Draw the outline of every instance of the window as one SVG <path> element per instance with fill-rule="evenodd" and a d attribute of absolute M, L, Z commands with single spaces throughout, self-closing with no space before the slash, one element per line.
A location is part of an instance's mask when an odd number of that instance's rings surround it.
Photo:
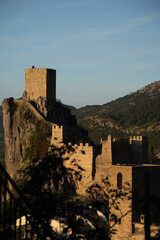
<path fill-rule="evenodd" d="M 122 188 L 122 175 L 123 174 L 119 173 L 117 175 L 117 186 L 118 188 Z"/>

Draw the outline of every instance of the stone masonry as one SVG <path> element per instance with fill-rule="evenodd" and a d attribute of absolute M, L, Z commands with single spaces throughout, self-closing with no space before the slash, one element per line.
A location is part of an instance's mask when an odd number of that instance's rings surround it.
<path fill-rule="evenodd" d="M 49 101 L 55 101 L 56 97 L 56 70 L 55 70 L 44 68 L 39 69 L 33 68 L 29 69 L 26 69 L 25 72 L 25 89 L 26 91 L 29 95 L 31 100 L 35 99 L 35 100 L 39 98 L 40 96 L 45 98 Z"/>

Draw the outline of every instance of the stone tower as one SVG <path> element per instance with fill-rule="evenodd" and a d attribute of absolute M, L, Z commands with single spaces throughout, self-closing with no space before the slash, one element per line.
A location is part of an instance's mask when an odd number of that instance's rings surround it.
<path fill-rule="evenodd" d="M 56 99 L 56 70 L 44 68 L 41 68 L 37 69 L 33 67 L 30 69 L 26 69 L 25 72 L 25 91 L 29 94 L 30 98 L 30 100 L 35 100 L 39 98 L 40 96 L 45 98 L 49 102 L 55 101 Z"/>

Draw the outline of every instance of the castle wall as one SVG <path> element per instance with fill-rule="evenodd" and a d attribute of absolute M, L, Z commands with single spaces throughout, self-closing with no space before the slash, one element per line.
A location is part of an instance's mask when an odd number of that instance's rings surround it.
<path fill-rule="evenodd" d="M 48 69 L 47 70 L 47 100 L 51 101 L 55 101 L 56 97 L 56 70 Z"/>
<path fill-rule="evenodd" d="M 76 181 L 78 185 L 77 186 L 77 192 L 81 194 L 84 194 L 88 183 L 92 181 L 93 161 L 93 148 L 91 145 L 90 147 L 88 143 L 81 143 L 72 145 L 71 143 L 68 143 L 69 147 L 70 145 L 72 149 L 69 153 L 66 153 L 65 158 L 69 158 L 65 162 L 65 166 L 74 170 L 75 171 L 79 171 L 81 175 L 77 175 L 80 180 Z M 64 130 L 63 126 L 59 126 L 56 124 L 52 124 L 52 131 L 51 144 L 56 145 L 54 146 L 60 147 L 63 145 L 65 137 Z"/>
<path fill-rule="evenodd" d="M 112 160 L 113 158 L 112 163 L 113 164 L 117 164 L 117 163 L 121 164 L 126 163 L 131 163 L 131 146 L 129 145 L 129 141 L 128 141 L 124 139 L 115 139 L 114 137 L 112 144 L 112 157 L 113 155 Z"/>
<path fill-rule="evenodd" d="M 152 199 L 150 208 L 151 219 L 151 223 L 158 224 L 160 224 L 160 207 L 156 205 L 158 204 L 159 206 L 160 198 L 160 166 L 152 165 L 145 165 L 141 166 L 137 166 L 133 167 L 133 183 L 132 181 L 133 189 L 133 222 L 140 222 L 140 216 L 144 214 L 143 209 L 144 203 L 143 199 L 144 193 L 144 175 L 146 171 L 149 172 L 150 176 L 150 195 Z"/>
<path fill-rule="evenodd" d="M 53 102 L 56 98 L 56 70 L 48 69 L 44 68 L 40 69 L 31 68 L 33 69 L 26 69 L 25 72 L 25 90 L 30 96 L 30 98 L 31 100 L 39 98 L 41 96 L 47 99 L 48 100 L 53 100 Z"/>
<path fill-rule="evenodd" d="M 111 204 L 110 207 L 111 213 L 113 213 L 119 218 L 121 218 L 121 220 L 117 222 L 117 223 L 114 228 L 117 232 L 112 238 L 113 240 L 116 239 L 124 239 L 132 235 L 132 209 L 131 207 L 132 203 L 132 199 L 128 199 L 128 197 L 122 197 L 122 196 L 117 200 L 121 203 L 120 204 L 119 210 L 114 209 L 114 208 Z M 122 174 L 122 191 L 124 191 L 123 187 L 128 186 L 128 194 L 131 194 L 132 188 L 132 166 L 125 166 L 119 165 L 121 166 L 115 165 L 108 167 L 108 169 L 106 172 L 106 176 L 108 176 L 110 184 L 113 189 L 117 189 L 117 182 L 118 174 Z M 127 182 L 130 185 L 126 185 Z M 111 198 L 110 201 L 111 203 Z"/>
<path fill-rule="evenodd" d="M 106 169 L 107 167 L 112 165 L 112 142 L 111 135 L 108 135 L 108 139 L 107 140 L 103 140 L 102 143 L 102 150 L 101 154 L 97 156 L 95 166 L 96 170 L 95 172 L 95 176 L 97 180 L 100 179 L 100 180 L 104 177 L 106 173 Z"/>
<path fill-rule="evenodd" d="M 148 139 L 146 137 L 138 136 L 132 136 L 134 137 L 130 137 L 130 141 L 132 152 L 132 163 L 135 164 L 140 164 L 147 163 L 148 146 Z"/>
<path fill-rule="evenodd" d="M 84 194 L 85 192 L 85 191 L 89 185 L 89 184 L 92 180 L 92 176 L 93 154 L 93 148 L 91 145 L 90 147 L 88 143 L 83 144 L 83 143 L 78 144 L 80 145 L 74 144 L 76 145 L 72 145 L 70 144 L 74 150 L 74 152 L 71 152 L 69 155 L 69 160 L 66 160 L 65 163 L 66 167 L 74 169 L 76 171 L 80 171 L 81 175 L 81 179 L 77 181 L 78 185 L 77 186 L 77 193 L 80 194 Z"/>
<path fill-rule="evenodd" d="M 56 124 L 52 124 L 52 134 L 51 141 L 51 145 L 55 145 L 55 146 L 59 147 L 63 145 L 63 135 L 64 137 L 63 130 L 63 126 L 60 126 Z"/>

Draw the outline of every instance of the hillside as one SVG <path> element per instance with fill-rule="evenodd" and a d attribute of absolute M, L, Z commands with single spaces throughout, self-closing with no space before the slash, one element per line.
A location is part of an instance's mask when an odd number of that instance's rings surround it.
<path fill-rule="evenodd" d="M 110 132 L 114 137 L 128 137 L 131 135 L 144 135 L 148 136 L 150 145 L 153 145 L 158 155 L 160 152 L 160 81 L 153 83 L 134 93 L 132 93 L 116 100 L 101 106 L 88 106 L 72 111 L 76 116 L 78 120 L 78 124 L 85 128 L 88 132 L 90 137 L 96 144 L 99 143 L 101 138 L 105 139 Z"/>
<path fill-rule="evenodd" d="M 100 105 L 86 106 L 82 108 L 78 109 L 72 111 L 73 114 L 75 114 L 78 120 L 82 119 L 87 116 L 89 115 L 96 114 L 108 114 L 120 112 L 131 109 L 133 109 L 137 106 L 143 103 L 145 103 L 151 101 L 151 100 L 160 96 L 160 81 L 158 81 L 148 85 L 142 89 L 139 90 L 133 93 L 131 93 L 123 97 L 122 97 L 110 102 L 103 105 Z"/>

